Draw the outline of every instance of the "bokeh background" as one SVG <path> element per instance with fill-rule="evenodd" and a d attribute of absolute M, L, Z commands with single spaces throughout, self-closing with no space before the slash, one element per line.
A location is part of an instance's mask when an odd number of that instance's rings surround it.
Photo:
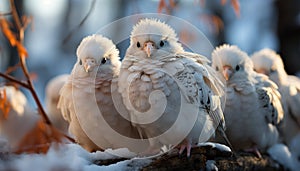
<path fill-rule="evenodd" d="M 202 31 L 214 47 L 224 43 L 237 45 L 249 54 L 266 47 L 276 50 L 283 58 L 287 72 L 291 74 L 300 74 L 300 0 L 239 0 L 240 6 L 240 15 L 236 14 L 234 9 L 229 0 L 223 5 L 221 0 L 165 0 L 165 7 L 160 9 L 160 0 L 44 0 L 19 0 L 15 1 L 20 14 L 25 15 L 32 16 L 32 22 L 27 29 L 25 33 L 25 46 L 29 53 L 29 57 L 27 61 L 30 72 L 35 73 L 36 77 L 34 83 L 38 94 L 43 103 L 43 101 L 45 95 L 44 90 L 47 83 L 50 79 L 57 75 L 70 72 L 76 60 L 76 49 L 82 38 L 90 34 L 96 33 L 102 27 L 120 18 L 139 13 L 156 13 L 159 9 L 163 13 L 179 17 L 189 22 Z M 11 48 L 2 34 L 0 34 L 0 71 L 4 72 L 8 66 L 12 66 L 18 62 L 18 58 L 15 49 Z M 5 12 L 9 11 L 9 0 L 0 0 L 0 12 Z M 129 43 L 128 41 L 118 45 L 120 49 L 122 58 Z M 185 39 L 192 39 L 193 37 L 183 31 L 179 36 Z M 12 73 L 21 79 L 22 77 L 19 72 Z M 33 99 L 28 99 L 33 103 Z"/>

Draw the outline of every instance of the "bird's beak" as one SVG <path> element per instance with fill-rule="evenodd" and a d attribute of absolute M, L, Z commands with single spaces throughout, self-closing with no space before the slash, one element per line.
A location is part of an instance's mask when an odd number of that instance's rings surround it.
<path fill-rule="evenodd" d="M 227 82 L 227 79 L 228 81 L 232 73 L 232 68 L 229 66 L 224 66 L 223 69 L 223 74 Z"/>
<path fill-rule="evenodd" d="M 84 68 L 86 72 L 90 72 L 93 65 L 94 65 L 91 61 L 91 59 L 86 59 L 85 63 L 84 64 Z"/>
<path fill-rule="evenodd" d="M 146 53 L 148 57 L 150 57 L 152 52 L 154 48 L 154 43 L 150 41 L 144 43 L 144 48 L 143 48 Z"/>

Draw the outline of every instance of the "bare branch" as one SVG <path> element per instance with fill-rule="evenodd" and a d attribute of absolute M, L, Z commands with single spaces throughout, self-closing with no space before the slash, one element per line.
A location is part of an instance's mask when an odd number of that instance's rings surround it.
<path fill-rule="evenodd" d="M 96 0 L 93 0 L 91 4 L 90 8 L 87 14 L 86 15 L 76 28 L 73 29 L 63 40 L 63 44 L 64 44 L 69 41 L 71 37 L 72 37 L 74 33 L 78 31 L 88 18 L 94 9 L 95 7 Z"/>
<path fill-rule="evenodd" d="M 20 81 L 15 78 L 11 76 L 0 72 L 0 76 L 8 80 L 16 83 L 28 89 L 29 89 L 29 86 L 26 82 Z"/>

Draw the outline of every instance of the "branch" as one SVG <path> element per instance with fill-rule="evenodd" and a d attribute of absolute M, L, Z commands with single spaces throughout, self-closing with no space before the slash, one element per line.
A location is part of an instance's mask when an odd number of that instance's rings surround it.
<path fill-rule="evenodd" d="M 4 17 L 9 15 L 13 15 L 12 14 L 11 10 L 10 12 L 2 13 L 0 13 L 0 17 Z"/>
<path fill-rule="evenodd" d="M 28 89 L 30 89 L 28 84 L 26 82 L 20 81 L 11 76 L 0 72 L 0 76 L 8 80 L 16 83 Z"/>
<path fill-rule="evenodd" d="M 93 0 L 91 4 L 90 8 L 87 14 L 86 15 L 76 28 L 74 29 L 64 38 L 63 43 L 64 45 L 68 40 L 69 42 L 69 40 L 78 29 L 83 25 L 90 15 L 94 9 L 95 7 L 96 0 Z"/>
<path fill-rule="evenodd" d="M 31 80 L 30 77 L 26 63 L 25 57 L 23 53 L 19 53 L 20 63 L 21 61 L 21 67 L 24 74 L 27 80 L 27 87 L 30 91 L 37 105 L 40 112 L 38 113 L 40 113 L 47 124 L 51 125 L 51 121 L 50 120 L 46 114 L 45 110 L 44 110 L 42 105 L 35 90 Z M 21 21 L 16 9 L 16 7 L 14 1 L 15 0 L 10 0 L 10 4 L 12 12 L 13 18 L 17 28 L 17 32 L 19 33 L 19 40 L 22 45 L 24 38 L 24 28 Z"/>

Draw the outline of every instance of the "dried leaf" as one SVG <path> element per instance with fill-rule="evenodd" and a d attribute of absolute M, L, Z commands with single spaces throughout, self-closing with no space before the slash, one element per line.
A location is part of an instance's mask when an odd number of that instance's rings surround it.
<path fill-rule="evenodd" d="M 8 21 L 4 18 L 0 18 L 0 26 L 2 30 L 2 31 L 6 37 L 9 41 L 12 46 L 15 46 L 17 41 L 16 38 L 15 34 L 11 31 L 9 25 Z"/>
<path fill-rule="evenodd" d="M 226 4 L 227 0 L 221 0 L 221 4 L 224 5 Z"/>
<path fill-rule="evenodd" d="M 176 6 L 175 2 L 173 1 L 175 0 L 169 0 L 169 3 L 171 8 L 175 8 Z"/>
<path fill-rule="evenodd" d="M 241 16 L 240 15 L 240 5 L 238 0 L 231 0 L 231 4 L 237 17 Z"/>
<path fill-rule="evenodd" d="M 224 27 L 224 25 L 222 19 L 216 15 L 205 14 L 201 14 L 203 15 L 200 15 L 201 20 L 202 20 L 207 23 L 207 26 L 209 26 L 209 30 L 214 33 L 216 34 L 220 32 Z"/>
<path fill-rule="evenodd" d="M 160 0 L 159 2 L 158 9 L 158 13 L 161 13 L 164 8 L 166 8 L 166 5 L 165 0 Z"/>
<path fill-rule="evenodd" d="M 11 46 L 16 47 L 17 47 L 18 52 L 21 57 L 27 57 L 28 55 L 26 48 L 17 40 L 16 36 L 11 30 L 9 26 L 9 25 L 8 21 L 4 18 L 1 18 L 0 21 L 0 26 L 2 30 L 2 31 L 7 39 L 8 39 L 11 45 Z"/>
<path fill-rule="evenodd" d="M 36 73 L 29 73 L 29 75 L 30 79 L 34 81 L 35 80 L 37 80 L 38 76 Z"/>
<path fill-rule="evenodd" d="M 53 142 L 54 143 L 61 143 L 64 138 L 64 135 L 55 128 L 52 126 L 47 124 L 41 119 L 40 119 L 31 131 L 25 135 L 19 144 L 17 149 L 14 153 L 21 153 L 25 152 L 30 153 L 46 153 Z"/>
<path fill-rule="evenodd" d="M 9 74 L 15 71 L 21 66 L 20 63 L 17 63 L 16 65 L 8 67 L 6 71 L 5 70 L 5 74 Z"/>
<path fill-rule="evenodd" d="M 3 89 L 0 92 L 0 110 L 1 110 L 3 114 L 3 118 L 6 119 L 8 118 L 11 107 L 11 106 L 7 98 L 6 91 L 7 90 Z"/>
<path fill-rule="evenodd" d="M 190 42 L 194 41 L 194 37 L 193 33 L 188 31 L 189 30 L 184 29 L 179 32 L 179 37 L 180 41 L 184 44 L 188 44 Z"/>

